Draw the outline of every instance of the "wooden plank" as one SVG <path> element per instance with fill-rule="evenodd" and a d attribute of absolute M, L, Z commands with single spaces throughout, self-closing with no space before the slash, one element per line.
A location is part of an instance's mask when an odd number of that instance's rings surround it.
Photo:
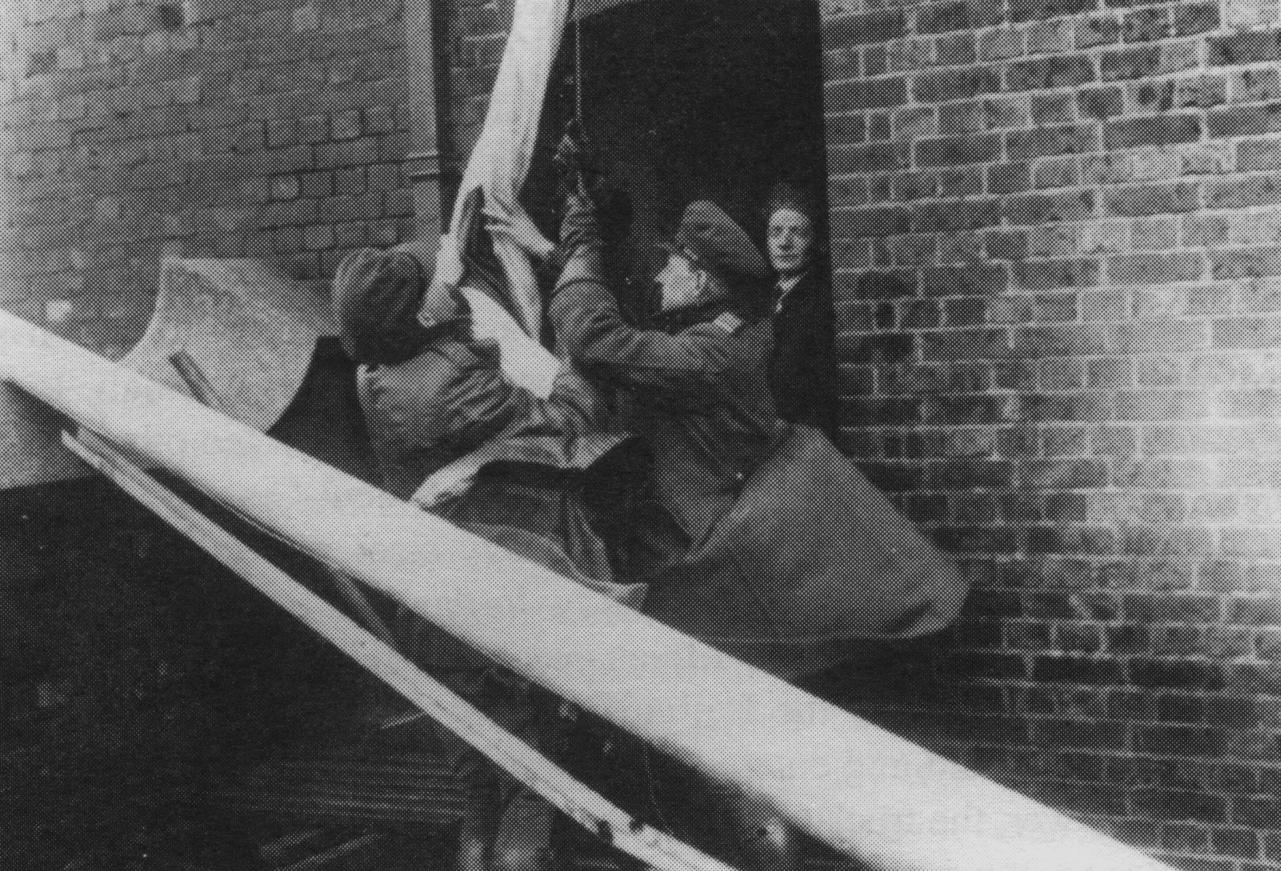
<path fill-rule="evenodd" d="M 490 720 L 481 711 L 423 672 L 385 643 L 314 594 L 179 497 L 97 434 L 83 431 L 76 435 L 64 434 L 63 441 L 66 446 L 158 516 L 384 682 L 583 827 L 596 834 L 609 833 L 612 845 L 661 871 L 735 871 L 731 867 L 637 820 Z M 361 801 L 327 791 L 318 783 L 313 788 L 301 790 L 296 800 L 310 808 L 327 808 L 331 814 L 374 820 L 397 814 L 405 815 L 404 806 L 378 794 Z"/>
<path fill-rule="evenodd" d="M 0 375 L 128 450 L 148 459 L 279 534 L 312 556 L 368 583 L 520 674 L 711 775 L 763 796 L 804 831 L 875 868 L 924 871 L 1000 868 L 1004 871 L 1146 871 L 1167 867 L 1125 845 L 654 621 L 356 480 L 8 314 L 0 313 Z"/>
<path fill-rule="evenodd" d="M 203 369 L 191 354 L 184 348 L 169 354 L 168 359 L 185 383 L 191 396 L 207 407 L 232 416 L 232 410 L 220 392 L 210 381 Z M 349 576 L 324 566 L 323 572 L 347 603 L 361 619 L 366 628 L 370 629 L 380 640 L 392 647 L 396 646 L 393 634 L 369 600 Z"/>

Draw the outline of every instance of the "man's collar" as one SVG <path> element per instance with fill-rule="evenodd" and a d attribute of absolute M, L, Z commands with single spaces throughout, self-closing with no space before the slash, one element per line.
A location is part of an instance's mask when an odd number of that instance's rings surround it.
<path fill-rule="evenodd" d="M 794 289 L 808 274 L 809 270 L 803 271 L 786 278 L 782 278 L 777 282 L 777 286 L 784 295 Z"/>
<path fill-rule="evenodd" d="M 781 309 L 784 301 L 794 290 L 812 271 L 812 267 L 800 272 L 785 278 L 781 278 L 777 283 L 778 294 L 775 309 L 777 311 Z"/>

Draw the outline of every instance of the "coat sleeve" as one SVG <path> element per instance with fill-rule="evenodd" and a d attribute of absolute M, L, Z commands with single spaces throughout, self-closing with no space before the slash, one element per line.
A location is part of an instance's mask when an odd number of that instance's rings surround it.
<path fill-rule="evenodd" d="M 381 368 L 371 399 L 381 425 L 389 428 L 405 444 L 430 449 L 448 446 L 452 452 L 469 452 L 504 430 L 517 430 L 526 435 L 571 435 L 588 430 L 604 418 L 603 402 L 593 387 L 574 372 L 562 369 L 549 399 L 543 400 L 503 378 L 497 349 L 482 342 L 453 341 L 438 343 L 406 365 Z"/>
<path fill-rule="evenodd" d="M 733 362 L 726 334 L 715 327 L 693 328 L 676 335 L 633 327 L 624 322 L 615 299 L 598 275 L 571 260 L 547 311 L 558 336 L 573 360 L 589 374 L 602 376 L 627 388 L 650 390 L 668 399 L 699 406 L 714 402 Z"/>

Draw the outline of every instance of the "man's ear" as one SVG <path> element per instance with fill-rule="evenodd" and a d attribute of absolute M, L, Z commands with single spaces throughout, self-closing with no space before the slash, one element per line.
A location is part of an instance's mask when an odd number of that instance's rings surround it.
<path fill-rule="evenodd" d="M 695 269 L 696 281 L 696 294 L 699 299 L 703 298 L 709 287 L 711 279 L 708 271 L 701 269 Z"/>

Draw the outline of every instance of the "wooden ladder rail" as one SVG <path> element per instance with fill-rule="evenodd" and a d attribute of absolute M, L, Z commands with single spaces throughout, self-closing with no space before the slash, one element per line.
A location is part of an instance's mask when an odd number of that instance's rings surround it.
<path fill-rule="evenodd" d="M 385 643 L 393 647 L 397 646 L 395 635 L 354 580 L 348 575 L 321 564 L 321 570 L 366 626 Z M 187 350 L 181 349 L 169 354 L 169 360 L 197 401 L 206 406 L 229 416 L 228 405 L 215 389 L 198 363 Z"/>

